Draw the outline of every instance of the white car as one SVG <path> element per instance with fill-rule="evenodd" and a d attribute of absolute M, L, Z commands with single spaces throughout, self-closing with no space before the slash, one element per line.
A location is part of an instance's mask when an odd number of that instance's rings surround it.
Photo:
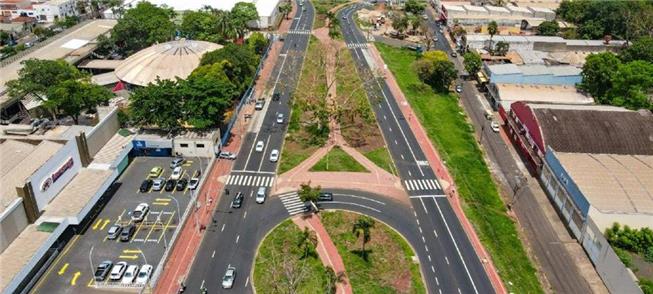
<path fill-rule="evenodd" d="M 273 149 L 271 152 L 270 157 L 270 161 L 273 162 L 277 162 L 279 158 L 279 151 L 277 149 Z"/>
<path fill-rule="evenodd" d="M 491 129 L 496 133 L 498 133 L 500 130 L 500 126 L 498 122 L 494 121 L 492 121 L 490 125 Z"/>
<path fill-rule="evenodd" d="M 179 166 L 174 168 L 172 174 L 170 178 L 174 180 L 178 180 L 181 176 L 183 171 L 182 169 L 183 168 Z"/>
<path fill-rule="evenodd" d="M 150 277 L 153 267 L 150 265 L 148 264 L 144 264 L 140 269 L 140 270 L 137 275 L 136 279 L 136 283 L 139 284 L 143 284 L 147 283 L 147 282 Z"/>
<path fill-rule="evenodd" d="M 152 190 L 155 191 L 161 191 L 164 187 L 166 180 L 162 178 L 158 178 L 153 180 Z"/>
<path fill-rule="evenodd" d="M 123 261 L 116 263 L 112 268 L 110 274 L 110 280 L 116 281 L 121 279 L 127 267 L 127 263 Z"/>
<path fill-rule="evenodd" d="M 132 213 L 131 216 L 132 221 L 137 222 L 143 221 L 143 220 L 149 211 L 149 205 L 146 203 L 140 203 Z"/>
<path fill-rule="evenodd" d="M 189 180 L 188 188 L 191 190 L 195 190 L 198 186 L 199 182 L 199 178 L 195 177 L 194 177 Z"/>
<path fill-rule="evenodd" d="M 280 114 L 277 114 L 277 118 L 276 121 L 279 125 L 280 124 L 284 123 L 284 115 L 282 113 L 278 113 Z"/>
<path fill-rule="evenodd" d="M 264 144 L 265 145 L 263 141 L 261 140 L 262 141 L 258 141 L 255 147 L 255 150 L 258 152 L 262 152 L 264 148 Z"/>
<path fill-rule="evenodd" d="M 223 278 L 222 283 L 222 288 L 227 289 L 229 289 L 233 287 L 234 282 L 236 274 L 236 270 L 233 266 L 229 266 Z"/>
<path fill-rule="evenodd" d="M 139 269 L 139 266 L 135 265 L 129 265 L 127 268 L 121 281 L 122 284 L 129 284 L 133 283 L 135 279 Z"/>
<path fill-rule="evenodd" d="M 266 187 L 259 187 L 257 192 L 256 199 L 256 203 L 257 203 L 261 204 L 265 202 L 266 194 Z"/>

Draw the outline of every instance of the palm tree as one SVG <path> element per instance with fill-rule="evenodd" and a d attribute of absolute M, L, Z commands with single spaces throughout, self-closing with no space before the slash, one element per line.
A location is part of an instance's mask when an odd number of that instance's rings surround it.
<path fill-rule="evenodd" d="M 309 255 L 314 249 L 317 245 L 318 240 L 316 235 L 314 231 L 309 231 L 308 228 L 304 228 L 304 229 L 300 235 L 299 238 L 297 245 L 303 252 L 301 258 L 305 258 L 309 256 Z"/>
<path fill-rule="evenodd" d="M 370 230 L 375 224 L 374 220 L 369 217 L 365 216 L 360 216 L 354 224 L 352 228 L 352 232 L 358 240 L 362 234 L 363 238 L 362 247 L 362 253 L 363 257 L 367 262 L 367 254 L 365 249 L 365 245 L 371 240 L 371 232 Z"/>
<path fill-rule="evenodd" d="M 498 33 L 498 23 L 497 25 L 496 21 L 491 21 L 488 25 L 488 33 L 490 36 L 490 51 L 492 47 L 493 36 Z"/>
<path fill-rule="evenodd" d="M 217 33 L 224 39 L 232 39 L 237 36 L 237 32 L 232 20 L 231 13 L 232 12 L 220 10 L 215 10 L 216 20 L 216 25 L 215 23 Z"/>

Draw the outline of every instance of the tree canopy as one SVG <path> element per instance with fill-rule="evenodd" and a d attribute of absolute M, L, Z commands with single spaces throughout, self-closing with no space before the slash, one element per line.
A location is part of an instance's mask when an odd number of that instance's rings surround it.
<path fill-rule="evenodd" d="M 231 19 L 234 25 L 236 32 L 240 38 L 244 37 L 247 31 L 247 23 L 251 21 L 255 21 L 259 19 L 258 12 L 254 3 L 238 2 L 234 6 L 231 11 Z"/>
<path fill-rule="evenodd" d="M 169 8 L 161 8 L 145 1 L 139 3 L 133 8 L 126 11 L 123 16 L 114 27 L 111 33 L 111 40 L 116 45 L 119 52 L 123 54 L 130 54 L 134 52 L 147 47 L 155 43 L 165 42 L 171 40 L 174 36 L 175 30 L 175 26 L 171 20 L 175 13 Z"/>
<path fill-rule="evenodd" d="M 612 78 L 618 67 L 621 63 L 620 59 L 614 54 L 610 52 L 603 52 L 596 54 L 592 54 L 587 57 L 583 67 L 582 76 L 583 80 L 579 87 L 587 92 L 601 103 L 608 102 L 604 100 L 607 91 L 612 87 Z"/>
<path fill-rule="evenodd" d="M 425 9 L 425 3 L 421 2 L 417 0 L 407 0 L 404 4 L 404 10 L 407 12 L 412 13 L 416 15 L 419 15 L 423 13 Z"/>
<path fill-rule="evenodd" d="M 629 46 L 620 52 L 620 56 L 623 61 L 628 62 L 636 60 L 642 60 L 647 61 L 653 63 L 653 37 L 643 37 L 633 42 L 632 46 Z"/>
<path fill-rule="evenodd" d="M 468 52 L 464 54 L 464 63 L 465 69 L 470 75 L 474 75 L 481 69 L 482 63 L 481 56 L 478 54 L 474 52 Z"/>
<path fill-rule="evenodd" d="M 264 53 L 267 47 L 269 42 L 267 38 L 261 33 L 260 32 L 256 32 L 251 34 L 249 38 L 247 40 L 247 44 L 256 54 L 261 55 Z"/>
<path fill-rule="evenodd" d="M 184 13 L 180 28 L 182 35 L 189 39 L 200 40 L 217 43 L 222 42 L 222 37 L 218 32 L 216 25 L 217 21 L 218 21 L 217 16 L 210 11 L 204 10 L 200 10 L 198 11 L 191 11 Z"/>
<path fill-rule="evenodd" d="M 448 91 L 450 84 L 457 77 L 457 72 L 454 65 L 448 58 L 444 51 L 428 51 L 419 59 L 412 64 L 422 82 L 430 86 L 435 90 L 443 92 Z"/>
<path fill-rule="evenodd" d="M 541 23 L 538 27 L 537 32 L 538 35 L 547 36 L 553 36 L 557 35 L 560 30 L 560 28 L 558 22 L 554 20 L 550 21 L 545 21 Z"/>
<path fill-rule="evenodd" d="M 207 65 L 226 60 L 232 65 L 229 67 L 225 67 L 225 71 L 228 77 L 233 80 L 239 85 L 239 89 L 244 89 L 251 81 L 256 70 L 257 65 L 259 61 L 259 56 L 247 46 L 245 46 L 229 43 L 222 48 L 209 52 L 205 53 L 201 59 L 200 65 Z"/>
<path fill-rule="evenodd" d="M 158 126 L 160 128 L 167 131 L 174 131 L 180 128 L 183 118 L 183 104 L 178 85 L 178 81 L 166 80 L 157 80 L 156 83 L 152 83 L 145 87 L 136 89 L 130 97 L 130 102 L 132 106 L 136 105 L 138 107 L 130 107 L 130 113 L 132 121 L 137 124 Z"/>

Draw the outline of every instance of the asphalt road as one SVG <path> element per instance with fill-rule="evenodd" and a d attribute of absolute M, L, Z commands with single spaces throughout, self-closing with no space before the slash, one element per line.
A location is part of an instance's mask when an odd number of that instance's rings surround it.
<path fill-rule="evenodd" d="M 289 102 L 297 83 L 311 31 L 315 10 L 309 1 L 305 1 L 303 8 L 297 13 L 285 38 L 278 61 L 273 70 L 270 81 L 274 88 L 273 92 L 280 93 L 280 101 L 272 101 L 269 96 L 266 100 L 267 108 L 263 110 L 264 119 L 260 130 L 246 134 L 239 154 L 227 183 L 225 192 L 229 189 L 229 195 L 223 194 L 213 217 L 214 222 L 208 229 L 185 283 L 190 293 L 198 293 L 203 287 L 210 293 L 220 293 L 224 291 L 235 293 L 252 293 L 250 274 L 257 247 L 267 232 L 280 222 L 288 217 L 289 213 L 279 198 L 268 196 L 264 204 L 255 203 L 255 194 L 258 187 L 266 187 L 268 194 L 274 182 L 277 163 L 268 159 L 273 149 L 281 150 L 283 140 L 290 111 Z M 222 278 L 228 266 L 234 266 L 237 272 L 234 287 L 228 291 L 221 288 Z M 238 192 L 245 194 L 245 200 L 241 208 L 235 209 L 230 207 L 233 196 Z M 257 141 L 263 141 L 265 145 L 262 152 L 254 151 Z M 276 124 L 276 117 L 278 113 L 284 114 L 285 120 L 283 124 Z"/>
<path fill-rule="evenodd" d="M 96 265 L 105 260 L 111 260 L 114 264 L 120 261 L 138 265 L 149 264 L 154 266 L 153 273 L 162 256 L 166 246 L 177 227 L 180 213 L 184 212 L 191 197 L 191 192 L 187 188 L 183 191 L 151 191 L 144 193 L 139 192 L 140 183 L 146 179 L 151 168 L 158 165 L 163 168 L 162 177 L 167 178 L 172 174 L 169 166 L 172 157 L 136 157 L 116 182 L 119 187 L 97 217 L 91 222 L 86 230 L 73 237 L 64 250 L 32 289 L 31 293 L 93 293 L 128 289 L 118 283 L 106 281 L 102 282 L 94 282 L 93 277 Z M 114 223 L 123 226 L 136 224 L 136 231 L 129 243 L 106 239 L 107 231 Z M 188 162 L 183 167 L 186 179 L 197 170 L 206 169 L 207 161 L 196 158 L 188 158 Z M 131 211 L 141 202 L 149 204 L 150 210 L 143 222 L 135 223 L 130 218 Z M 129 288 L 136 287 L 129 284 Z"/>
<path fill-rule="evenodd" d="M 493 132 L 489 126 L 490 121 L 485 118 L 485 108 L 479 99 L 485 99 L 472 81 L 458 80 L 464 86 L 461 95 L 463 105 L 475 127 L 479 139 L 491 161 L 498 167 L 504 178 L 507 185 L 506 190 L 517 188 L 516 198 L 511 199 L 513 209 L 530 241 L 530 247 L 535 254 L 550 284 L 553 292 L 560 293 L 589 293 L 593 291 L 574 263 L 575 259 L 568 252 L 564 241 L 560 239 L 552 226 L 530 186 L 524 184 L 526 179 L 520 170 L 515 159 L 508 150 L 513 146 L 508 146 L 498 133 Z M 436 49 L 451 53 L 452 49 L 446 41 L 445 36 L 438 32 L 439 27 L 429 9 L 429 25 L 433 31 L 437 32 L 439 40 Z M 458 58 L 451 58 L 460 73 L 464 68 Z M 544 193 L 542 190 L 537 193 Z"/>
<path fill-rule="evenodd" d="M 366 39 L 356 26 L 353 17 L 354 12 L 364 6 L 356 4 L 340 11 L 338 15 L 340 19 L 344 38 L 350 49 L 360 74 L 366 82 L 366 89 L 371 99 L 377 120 L 404 185 L 410 196 L 423 249 L 416 245 L 423 273 L 430 293 L 489 293 L 494 291 L 480 261 L 438 183 L 434 188 L 432 183 L 437 183 L 437 179 L 406 121 L 388 87 L 384 81 L 375 80 L 368 74 L 371 70 L 366 59 Z"/>

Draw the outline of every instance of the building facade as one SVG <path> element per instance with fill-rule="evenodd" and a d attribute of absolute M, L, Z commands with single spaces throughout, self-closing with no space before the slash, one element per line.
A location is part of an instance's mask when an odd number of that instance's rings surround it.
<path fill-rule="evenodd" d="M 34 4 L 33 7 L 36 17 L 39 22 L 45 22 L 49 23 L 53 22 L 58 19 L 63 18 L 67 16 L 73 16 L 77 15 L 76 8 L 76 0 L 51 0 L 46 2 L 38 4 Z"/>

